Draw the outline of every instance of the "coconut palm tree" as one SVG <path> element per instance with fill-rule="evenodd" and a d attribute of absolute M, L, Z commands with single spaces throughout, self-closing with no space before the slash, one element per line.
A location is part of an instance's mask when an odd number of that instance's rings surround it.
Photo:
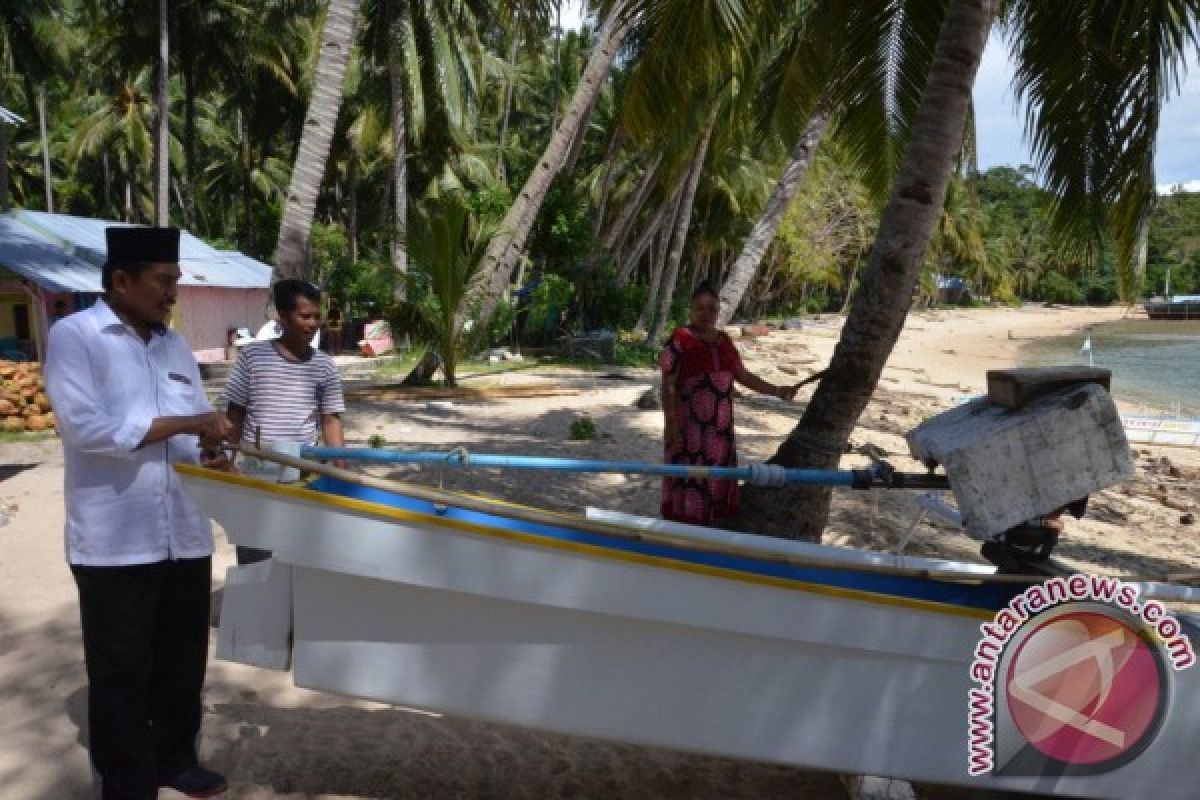
<path fill-rule="evenodd" d="M 410 0 L 367 0 L 363 8 L 364 23 L 363 40 L 368 56 L 387 73 L 392 160 L 391 190 L 393 227 L 391 258 L 395 271 L 402 274 L 407 271 L 407 257 L 405 248 L 408 198 L 410 190 L 409 161 L 410 144 L 421 149 L 421 174 L 417 180 L 424 183 L 441 174 L 448 160 L 460 149 L 469 129 L 473 128 L 482 88 L 485 53 L 478 33 L 491 27 L 502 18 L 494 4 L 478 0 L 443 0 L 429 3 Z M 397 291 L 404 291 L 405 281 L 397 281 Z"/>
<path fill-rule="evenodd" d="M 445 192 L 425 198 L 414 210 L 413 224 L 409 226 L 408 253 L 414 269 L 402 277 L 408 284 L 405 298 L 394 306 L 389 315 L 393 331 L 407 335 L 416 342 L 427 346 L 440 356 L 444 381 L 447 386 L 456 386 L 456 368 L 469 334 L 455 323 L 455 313 L 482 263 L 492 229 L 478 220 L 470 211 L 465 198 L 458 192 Z"/>
<path fill-rule="evenodd" d="M 764 256 L 774 240 L 787 210 L 803 183 L 814 155 L 829 125 L 830 114 L 820 107 L 810 118 L 794 145 L 789 160 L 752 232 L 746 237 L 737 260 L 720 290 L 720 308 L 718 324 L 723 326 L 728 323 L 740 304 L 745 293 L 757 273 Z"/>
<path fill-rule="evenodd" d="M 142 221 L 150 218 L 153 212 L 153 196 L 145 193 L 146 183 L 153 165 L 153 70 L 145 67 L 132 79 L 119 83 L 114 91 L 98 91 L 83 98 L 78 104 L 80 120 L 66 146 L 67 159 L 77 166 L 84 157 L 111 159 L 113 169 L 105 171 L 110 179 L 123 192 L 122 215 L 126 221 Z"/>
<path fill-rule="evenodd" d="M 261 53 L 261 32 L 268 30 L 276 37 L 290 32 L 286 25 L 277 25 L 282 10 L 297 15 L 313 15 L 313 1 L 302 3 L 290 0 L 286 9 L 281 8 L 280 0 L 271 0 L 252 4 L 246 0 L 171 0 L 169 21 L 171 59 L 182 84 L 183 132 L 183 180 L 185 199 L 181 209 L 185 223 L 190 229 L 200 224 L 198 205 L 201 201 L 196 185 L 199 178 L 198 106 L 205 95 L 229 87 L 230 81 L 246 80 L 242 73 L 255 56 L 247 52 L 246 45 L 258 35 Z"/>
<path fill-rule="evenodd" d="M 217 111 L 197 118 L 197 136 L 219 144 L 208 155 L 199 180 L 211 190 L 220 185 L 222 193 L 199 192 L 198 212 L 202 220 L 207 215 L 224 216 L 237 209 L 236 233 L 221 231 L 221 235 L 236 239 L 240 250 L 268 260 L 277 244 L 276 212 L 286 194 L 307 110 L 303 98 L 311 93 L 313 69 L 320 48 L 322 28 L 319 16 L 296 12 L 293 0 L 282 0 L 259 9 L 262 15 L 235 31 L 225 45 L 232 53 L 214 62 L 215 80 L 220 87 L 207 108 Z M 237 197 L 237 202 L 211 203 L 212 199 Z M 236 146 L 232 158 L 227 146 L 230 142 Z M 282 176 L 282 190 L 277 189 Z"/>
<path fill-rule="evenodd" d="M 489 320 L 499 300 L 507 289 L 518 263 L 522 257 L 526 241 L 554 179 L 565 162 L 570 146 L 583 126 L 625 39 L 634 24 L 634 0 L 612 0 L 604 15 L 585 69 L 574 94 L 536 166 L 515 198 L 496 235 L 491 238 L 484 266 L 458 312 L 458 325 L 473 317 L 481 324 Z"/>
<path fill-rule="evenodd" d="M 308 253 L 309 237 L 318 195 L 322 182 L 343 94 L 342 87 L 355 38 L 359 0 L 330 0 L 324 22 L 320 51 L 307 113 L 289 185 L 275 253 L 275 268 L 281 277 L 306 277 L 310 267 Z"/>
<path fill-rule="evenodd" d="M 1174 88 L 1185 50 L 1196 46 L 1200 8 L 1187 0 L 1133 3 L 1047 3 L 1024 0 L 1001 5 L 997 0 L 948 0 L 940 17 L 934 57 L 921 89 L 897 180 L 881 220 L 876 241 L 825 378 L 820 382 L 800 422 L 772 457 L 775 464 L 835 467 L 898 338 L 936 226 L 966 126 L 973 82 L 987 37 L 997 20 L 1003 23 L 1017 65 L 1016 92 L 1028 105 L 1028 126 L 1037 163 L 1054 198 L 1054 227 L 1060 237 L 1074 239 L 1088 252 L 1110 231 L 1118 240 L 1121 272 L 1132 287 L 1154 189 L 1152 157 L 1159 110 Z M 747 493 L 745 525 L 770 533 L 801 538 L 818 538 L 828 516 L 829 490 L 782 489 L 767 496 L 754 489 Z M 839 74 L 852 74 L 865 55 L 846 46 Z M 833 17 L 847 17 L 846 4 L 821 1 Z"/>
<path fill-rule="evenodd" d="M 710 143 L 717 124 L 720 107 L 720 102 L 712 104 L 693 154 L 681 195 L 674 225 L 670 233 L 670 243 L 660 285 L 658 289 L 657 308 L 648 329 L 647 340 L 652 343 L 660 341 L 670 320 L 670 312 L 692 218 L 695 198 L 706 160 Z"/>
<path fill-rule="evenodd" d="M 53 210 L 53 180 L 46 119 L 46 84 L 67 62 L 76 38 L 63 22 L 62 15 L 49 0 L 28 0 L 28 2 L 6 3 L 0 6 L 0 95 L 14 112 L 18 110 L 12 98 L 23 97 L 26 106 L 21 112 L 27 120 L 37 119 L 42 160 L 42 174 L 47 210 Z M 8 128 L 0 124 L 0 169 L 5 177 L 0 183 L 0 209 L 8 208 L 7 154 Z"/>
<path fill-rule="evenodd" d="M 158 0 L 158 55 L 155 100 L 156 109 L 154 147 L 154 225 L 160 227 L 169 226 L 170 141 L 169 118 L 169 29 L 168 0 Z"/>

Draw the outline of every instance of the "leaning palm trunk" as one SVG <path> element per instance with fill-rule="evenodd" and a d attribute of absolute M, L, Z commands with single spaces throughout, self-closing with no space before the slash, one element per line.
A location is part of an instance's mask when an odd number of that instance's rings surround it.
<path fill-rule="evenodd" d="M 406 240 L 407 202 L 406 127 L 407 110 L 404 93 L 404 76 L 395 32 L 389 32 L 387 54 L 392 110 L 394 222 L 392 249 L 392 262 L 398 278 L 408 271 Z M 399 278 L 396 283 L 396 292 L 399 298 L 403 297 L 405 282 Z"/>
<path fill-rule="evenodd" d="M 321 49 L 314 78 L 310 102 L 290 181 L 275 254 L 277 272 L 282 277 L 304 278 L 309 274 L 308 245 L 317 197 L 323 179 L 333 133 L 342 99 L 342 86 L 354 39 L 359 0 L 330 0 L 321 40 Z"/>
<path fill-rule="evenodd" d="M 603 164 L 603 177 L 601 185 L 598 206 L 593 219 L 592 238 L 598 237 L 603 224 L 607 208 L 608 196 L 611 191 L 616 172 L 615 165 L 616 158 L 624 141 L 624 128 L 619 122 L 610 140 Z"/>
<path fill-rule="evenodd" d="M 629 282 L 655 234 L 661 229 L 664 224 L 671 206 L 669 203 L 664 205 L 654 213 L 628 256 L 619 258 L 620 269 L 615 279 L 615 285 L 622 288 Z"/>
<path fill-rule="evenodd" d="M 616 221 L 602 239 L 601 246 L 614 260 L 618 259 L 625 239 L 653 185 L 663 158 L 663 153 L 659 152 L 645 169 L 634 191 L 622 210 Z"/>
<path fill-rule="evenodd" d="M 680 209 L 674 224 L 668 261 L 662 283 L 659 288 L 658 307 L 648 334 L 648 341 L 656 342 L 661 339 L 670 317 L 670 310 L 691 220 L 695 196 L 706 158 L 708 147 L 718 118 L 719 104 L 715 104 L 708 118 L 704 132 L 696 148 L 688 174 Z"/>
<path fill-rule="evenodd" d="M 591 100 L 583 115 L 583 122 L 579 127 L 566 156 L 562 169 L 567 175 L 572 175 L 587 137 L 590 119 L 594 111 L 599 96 L 598 92 Z"/>
<path fill-rule="evenodd" d="M 738 258 L 720 293 L 719 325 L 725 325 L 736 311 L 747 289 L 753 281 L 763 257 L 774 240 L 787 209 L 799 190 L 815 152 L 828 126 L 830 116 L 819 106 L 806 125 L 793 149 L 790 160 L 765 207 L 761 217 L 748 237 Z"/>
<path fill-rule="evenodd" d="M 784 466 L 836 467 L 853 430 L 872 393 L 903 326 L 926 252 L 944 202 L 947 185 L 961 144 L 974 78 L 997 7 L 997 0 L 953 0 L 949 4 L 893 194 L 883 214 L 873 249 L 825 378 L 820 382 L 801 420 L 770 460 Z M 739 527 L 788 538 L 819 539 L 829 515 L 830 490 L 746 488 Z"/>
<path fill-rule="evenodd" d="M 155 199 L 154 224 L 161 227 L 169 225 L 169 193 L 170 189 L 169 168 L 169 119 L 168 96 L 168 23 L 167 0 L 159 0 L 159 58 L 156 97 L 157 114 L 154 150 L 155 174 L 154 185 Z"/>
<path fill-rule="evenodd" d="M 657 241 L 650 255 L 650 270 L 647 291 L 640 314 L 635 326 L 635 333 L 644 334 L 652 322 L 658 296 L 667 260 L 668 250 L 675 221 L 679 213 L 687 177 L 686 172 L 670 198 L 664 210 L 664 217 L 658 228 Z"/>
<path fill-rule="evenodd" d="M 585 114 L 602 88 L 621 44 L 630 30 L 633 20 L 626 10 L 626 3 L 621 1 L 614 4 L 601 28 L 583 74 L 571 102 L 538 163 L 515 199 L 500 228 L 490 241 L 480 274 L 458 310 L 456 327 L 460 329 L 470 314 L 474 314 L 479 325 L 485 324 L 508 286 L 538 212 L 564 160 L 569 147 L 586 121 Z"/>
<path fill-rule="evenodd" d="M 638 333 L 644 333 L 652 320 L 655 309 L 665 267 L 670 239 L 670 230 L 662 230 L 658 236 L 659 240 L 650 257 L 649 279 L 643 305 L 634 329 Z M 672 207 L 677 208 L 678 204 L 673 202 Z"/>
<path fill-rule="evenodd" d="M 510 114 L 512 106 L 515 81 L 512 77 L 516 70 L 520 29 L 519 23 L 520 8 L 515 11 L 511 43 L 508 58 L 509 73 L 506 79 L 505 86 L 504 101 L 496 171 L 497 177 L 501 184 L 507 184 L 507 175 L 505 161 L 505 153 L 507 145 Z"/>

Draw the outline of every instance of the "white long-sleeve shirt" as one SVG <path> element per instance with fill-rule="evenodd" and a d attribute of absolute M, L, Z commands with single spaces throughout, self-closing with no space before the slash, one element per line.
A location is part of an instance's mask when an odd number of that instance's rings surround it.
<path fill-rule="evenodd" d="M 61 320 L 50 329 L 45 370 L 46 389 L 54 409 L 65 453 L 66 554 L 70 564 L 92 566 L 134 565 L 171 559 L 204 557 L 212 553 L 211 524 L 186 495 L 172 464 L 199 461 L 198 438 L 184 435 L 138 448 L 155 418 L 210 413 L 195 358 L 183 337 L 170 329 L 153 335 L 147 344 L 101 300 L 92 307 Z"/>

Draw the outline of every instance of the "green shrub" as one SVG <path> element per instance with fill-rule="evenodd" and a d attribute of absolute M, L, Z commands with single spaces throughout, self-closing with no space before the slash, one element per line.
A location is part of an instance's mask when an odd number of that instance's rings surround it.
<path fill-rule="evenodd" d="M 381 434 L 372 434 L 368 439 L 368 446 L 373 449 L 381 449 L 385 447 L 387 443 L 386 438 Z"/>
<path fill-rule="evenodd" d="M 1044 275 L 1038 283 L 1037 288 L 1037 294 L 1039 299 L 1045 302 L 1073 305 L 1082 304 L 1084 298 L 1082 290 L 1072 281 L 1068 277 L 1057 271 L 1053 270 Z"/>
<path fill-rule="evenodd" d="M 641 340 L 624 340 L 619 338 L 616 344 L 614 361 L 616 365 L 627 367 L 657 367 L 659 348 L 652 343 Z"/>
<path fill-rule="evenodd" d="M 629 283 L 620 287 L 616 286 L 616 271 L 610 266 L 605 265 L 582 272 L 575 280 L 575 301 L 577 305 L 579 327 L 583 330 L 609 330 L 630 329 L 636 324 L 647 290 L 644 285 Z"/>
<path fill-rule="evenodd" d="M 546 274 L 530 294 L 528 309 L 523 328 L 523 335 L 532 340 L 542 341 L 553 340 L 558 333 L 558 325 L 562 312 L 566 309 L 572 298 L 574 288 L 571 282 L 560 276 L 552 274 Z"/>
<path fill-rule="evenodd" d="M 510 301 L 502 299 L 497 304 L 492 317 L 481 340 L 473 343 L 473 349 L 480 349 L 495 346 L 509 344 L 513 337 L 513 328 L 516 317 L 516 308 Z"/>
<path fill-rule="evenodd" d="M 586 441 L 596 439 L 597 431 L 594 423 L 590 416 L 586 412 L 573 420 L 570 426 L 570 436 L 571 440 L 580 441 Z"/>

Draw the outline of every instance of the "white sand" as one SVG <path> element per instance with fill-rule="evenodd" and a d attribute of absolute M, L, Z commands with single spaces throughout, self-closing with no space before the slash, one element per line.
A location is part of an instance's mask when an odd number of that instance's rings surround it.
<path fill-rule="evenodd" d="M 214 661 L 209 669 L 202 757 L 231 778 L 233 798 L 711 798 L 842 797 L 836 777 L 774 766 L 684 755 L 455 720 L 295 689 L 288 675 Z M 57 442 L 0 445 L 0 464 L 36 465 L 0 482 L 0 501 L 17 504 L 10 523 L 0 527 L 0 766 L 0 798 L 85 798 L 91 778 L 84 747 L 85 685 L 74 588 L 62 554 L 62 461 Z M 391 444 L 464 445 L 474 450 L 629 459 L 660 458 L 661 413 L 633 409 L 634 400 L 653 378 L 652 371 L 633 372 L 633 380 L 612 380 L 582 373 L 530 369 L 489 382 L 555 381 L 578 386 L 579 395 L 511 400 L 430 410 L 423 404 L 359 401 L 352 407 L 348 432 L 353 442 L 381 432 Z M 983 390 L 984 370 L 1012 364 L 1020 342 L 1008 339 L 1064 333 L 1121 312 L 1031 309 L 913 315 L 854 441 L 872 441 L 890 452 L 903 452 L 900 434 L 959 395 Z M 1095 497 L 1089 519 L 1072 525 L 1057 554 L 1080 566 L 1152 577 L 1183 568 L 1200 570 L 1196 527 L 1179 524 L 1180 512 L 1143 493 L 1163 487 L 1172 503 L 1200 501 L 1200 451 L 1143 448 L 1142 473 L 1131 489 L 1108 490 Z M 513 474 L 452 472 L 440 478 L 447 487 L 466 487 L 552 507 L 577 509 L 591 503 L 651 514 L 657 509 L 657 482 L 642 477 L 549 475 L 533 483 Z M 916 513 L 910 496 L 839 493 L 828 540 L 884 548 L 901 534 Z M 739 344 L 750 367 L 774 381 L 796 380 L 781 367 L 803 376 L 825 364 L 836 340 L 835 328 L 818 328 Z M 758 400 L 741 402 L 737 411 L 739 446 L 744 462 L 766 458 L 798 417 L 800 409 Z M 922 525 L 911 550 L 974 558 L 977 551 L 967 538 L 948 528 Z M 590 444 L 567 441 L 570 420 L 589 411 L 601 436 Z M 215 572 L 219 578 L 233 558 L 221 536 Z M 1172 478 L 1161 458 L 1168 457 L 1180 478 Z"/>

